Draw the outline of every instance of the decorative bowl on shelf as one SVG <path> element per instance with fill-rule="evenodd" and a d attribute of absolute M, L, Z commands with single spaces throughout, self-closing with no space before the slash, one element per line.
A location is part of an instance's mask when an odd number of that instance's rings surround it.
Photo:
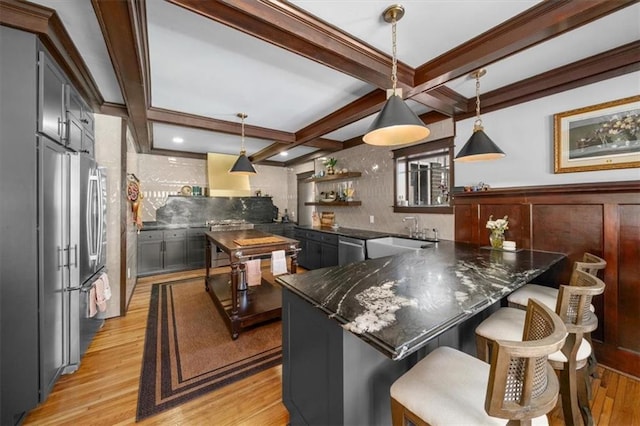
<path fill-rule="evenodd" d="M 333 202 L 337 199 L 335 197 L 333 198 L 326 198 L 320 199 L 320 202 L 329 203 Z"/>

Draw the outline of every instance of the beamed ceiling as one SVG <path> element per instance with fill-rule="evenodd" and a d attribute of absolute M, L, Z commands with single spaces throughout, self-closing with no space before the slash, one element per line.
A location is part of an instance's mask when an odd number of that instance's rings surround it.
<path fill-rule="evenodd" d="M 126 117 L 140 153 L 204 158 L 207 152 L 238 154 L 241 125 L 236 113 L 246 113 L 245 144 L 253 163 L 288 166 L 361 144 L 361 137 L 386 100 L 386 89 L 390 87 L 391 53 L 391 26 L 382 20 L 381 13 L 391 2 L 346 0 L 340 1 L 305 0 L 287 2 L 262 0 L 211 1 L 195 0 L 90 0 L 40 0 L 32 3 L 14 0 L 0 0 L 0 23 L 37 34 L 96 112 Z M 461 2 L 445 0 L 402 2 L 407 14 L 398 24 L 398 83 L 409 106 L 428 124 L 452 117 L 457 121 L 475 115 L 475 82 L 468 74 L 483 66 L 489 71 L 481 81 L 481 108 L 485 113 L 639 70 L 640 66 L 640 6 L 637 0 L 512 1 L 480 0 Z M 172 141 L 175 136 L 185 140 L 179 144 Z M 630 88 L 631 97 L 640 87 Z"/>

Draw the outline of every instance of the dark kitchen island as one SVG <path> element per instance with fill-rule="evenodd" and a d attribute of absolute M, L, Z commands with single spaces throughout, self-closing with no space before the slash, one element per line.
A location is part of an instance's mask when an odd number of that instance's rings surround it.
<path fill-rule="evenodd" d="M 396 379 L 437 346 L 447 345 L 475 354 L 473 329 L 490 312 L 496 309 L 505 296 L 540 275 L 565 258 L 561 253 L 523 250 L 507 252 L 486 249 L 470 244 L 441 241 L 432 247 L 415 252 L 311 271 L 304 274 L 278 277 L 276 281 L 283 286 L 283 400 L 290 414 L 290 424 L 335 425 L 391 425 L 389 387 Z"/>

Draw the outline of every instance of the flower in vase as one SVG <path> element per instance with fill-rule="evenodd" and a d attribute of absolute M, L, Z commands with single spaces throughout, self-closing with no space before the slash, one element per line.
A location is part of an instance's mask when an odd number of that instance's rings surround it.
<path fill-rule="evenodd" d="M 502 219 L 493 220 L 491 214 L 486 224 L 486 228 L 492 230 L 493 233 L 493 231 L 497 231 L 503 234 L 505 230 L 509 229 L 508 226 L 508 216 L 505 215 Z"/>

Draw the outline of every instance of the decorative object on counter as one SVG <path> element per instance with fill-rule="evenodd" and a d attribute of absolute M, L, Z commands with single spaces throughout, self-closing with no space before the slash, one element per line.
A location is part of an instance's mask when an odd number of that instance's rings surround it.
<path fill-rule="evenodd" d="M 314 210 L 312 214 L 312 226 L 315 227 L 320 227 L 321 225 L 320 217 L 319 216 L 317 212 L 317 211 Z"/>
<path fill-rule="evenodd" d="M 185 186 L 182 186 L 179 192 L 179 195 L 187 196 L 191 196 L 192 194 L 192 190 L 191 186 L 187 185 L 183 185 Z"/>
<path fill-rule="evenodd" d="M 246 155 L 246 150 L 244 144 L 244 120 L 248 117 L 247 114 L 241 113 L 236 114 L 241 120 L 241 150 L 238 158 L 233 166 L 229 171 L 229 173 L 243 175 L 251 175 L 257 173 L 255 169 Z"/>
<path fill-rule="evenodd" d="M 282 223 L 288 223 L 290 220 L 288 212 L 288 209 L 285 208 L 285 211 L 283 216 L 282 217 Z"/>
<path fill-rule="evenodd" d="M 510 251 L 515 251 L 516 249 L 516 245 L 515 241 L 509 241 L 505 240 L 504 242 L 503 240 L 503 250 Z"/>
<path fill-rule="evenodd" d="M 195 196 L 202 196 L 202 187 L 195 185 L 193 186 L 192 187 L 192 195 Z"/>
<path fill-rule="evenodd" d="M 391 77 L 392 89 L 387 91 L 388 96 L 385 104 L 363 138 L 364 142 L 371 145 L 386 146 L 413 143 L 426 139 L 429 135 L 430 131 L 423 122 L 409 107 L 402 99 L 402 89 L 397 89 L 397 44 L 396 39 L 397 23 L 405 14 L 404 8 L 398 3 L 387 8 L 383 13 L 383 19 L 388 23 L 392 23 L 392 64 Z"/>
<path fill-rule="evenodd" d="M 262 196 L 262 192 L 261 190 L 257 190 L 255 193 L 256 197 L 260 197 Z"/>
<path fill-rule="evenodd" d="M 337 163 L 337 159 L 336 159 L 332 157 L 328 159 L 326 159 L 322 164 L 326 167 L 326 171 L 327 175 L 334 175 L 335 173 L 335 167 Z"/>
<path fill-rule="evenodd" d="M 320 226 L 322 226 L 329 227 L 333 225 L 335 220 L 335 213 L 333 212 L 326 212 L 326 211 L 321 213 L 321 217 Z"/>
<path fill-rule="evenodd" d="M 564 173 L 640 167 L 640 96 L 635 96 L 554 114 L 554 173 Z"/>
<path fill-rule="evenodd" d="M 127 188 L 127 199 L 133 204 L 131 205 L 133 216 L 133 223 L 137 226 L 138 232 L 143 228 L 142 215 L 142 200 L 144 197 L 140 189 L 140 185 L 139 180 L 134 174 L 127 174 L 128 181 Z"/>
<path fill-rule="evenodd" d="M 476 79 L 476 118 L 472 135 L 465 144 L 456 156 L 454 161 L 463 162 L 470 162 L 492 160 L 498 159 L 504 157 L 505 153 L 487 136 L 483 129 L 482 122 L 480 115 L 480 78 L 486 74 L 486 69 L 480 68 L 469 75 Z"/>
<path fill-rule="evenodd" d="M 492 215 L 490 215 L 489 219 L 486 224 L 486 228 L 491 230 L 489 239 L 492 248 L 501 249 L 503 248 L 503 243 L 505 238 L 504 233 L 508 228 L 508 216 L 505 215 L 504 218 L 495 220 L 492 219 Z M 514 247 L 515 250 L 515 244 Z"/>

